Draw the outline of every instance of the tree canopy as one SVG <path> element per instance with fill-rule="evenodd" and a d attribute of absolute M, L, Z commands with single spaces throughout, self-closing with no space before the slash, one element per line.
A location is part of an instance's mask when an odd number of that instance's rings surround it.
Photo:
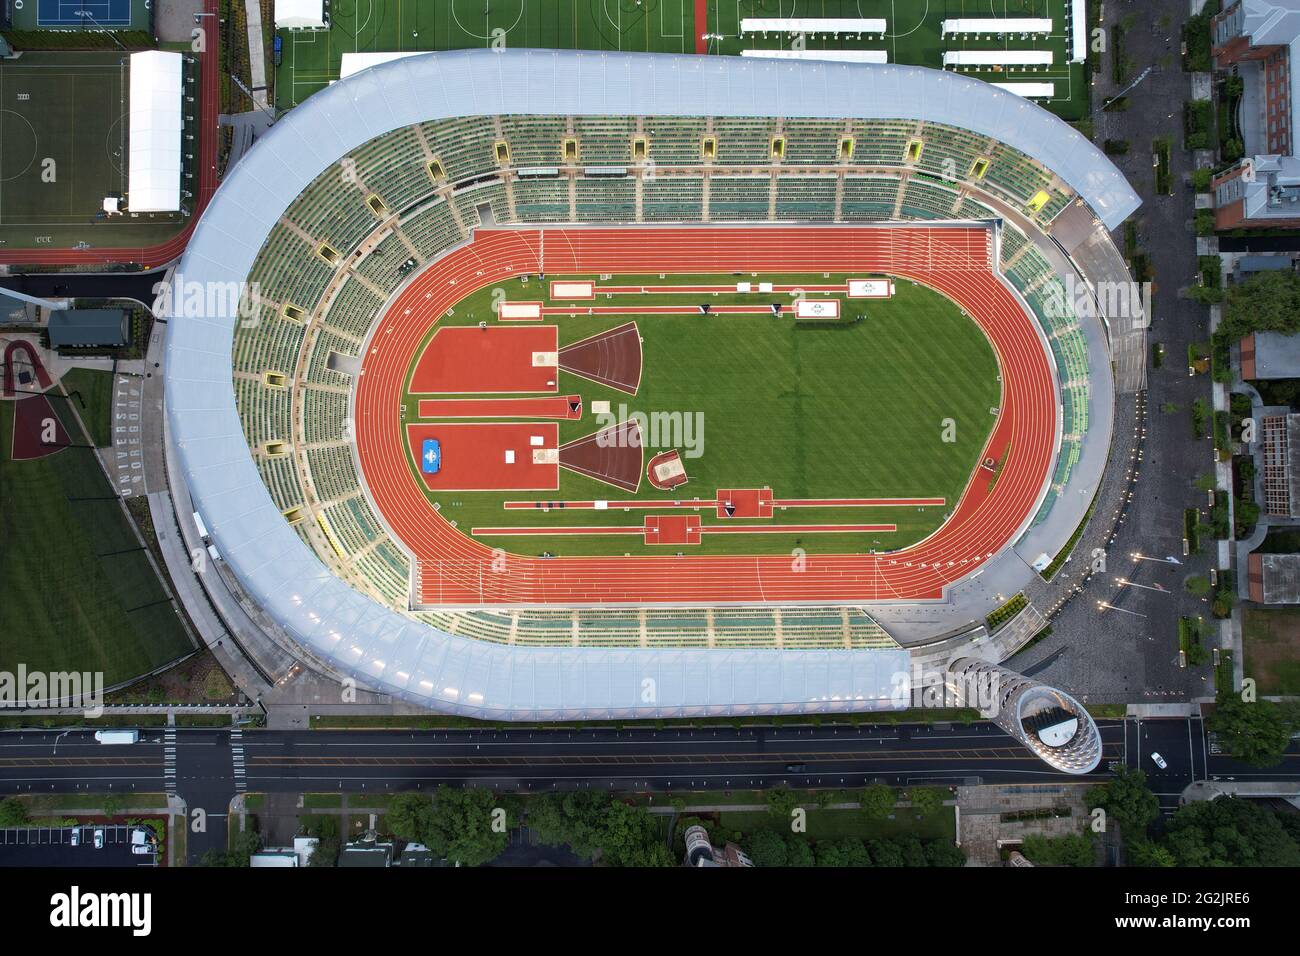
<path fill-rule="evenodd" d="M 1289 334 L 1300 332 L 1300 275 L 1288 270 L 1258 272 L 1245 281 L 1229 287 L 1225 298 L 1223 319 L 1216 333 L 1230 340 L 1238 339 L 1253 332 L 1274 331 Z"/>
<path fill-rule="evenodd" d="M 1197 867 L 1214 866 L 1240 866 L 1249 867 L 1300 866 L 1300 846 L 1276 815 L 1248 800 L 1225 797 L 1216 800 L 1192 803 L 1179 808 L 1168 824 L 1164 845 L 1179 866 Z"/>
<path fill-rule="evenodd" d="M 1225 691 L 1216 698 L 1215 710 L 1206 721 L 1206 728 L 1216 735 L 1221 746 L 1236 758 L 1253 766 L 1270 767 L 1280 763 L 1296 725 L 1294 711 L 1265 700 L 1246 702 L 1237 694 Z"/>
<path fill-rule="evenodd" d="M 1142 771 L 1125 767 L 1120 769 L 1115 778 L 1103 785 L 1090 789 L 1087 795 L 1088 807 L 1103 807 L 1109 818 L 1119 825 L 1126 839 L 1136 839 L 1144 835 L 1148 827 L 1159 815 L 1159 801 L 1146 784 L 1145 775 Z"/>

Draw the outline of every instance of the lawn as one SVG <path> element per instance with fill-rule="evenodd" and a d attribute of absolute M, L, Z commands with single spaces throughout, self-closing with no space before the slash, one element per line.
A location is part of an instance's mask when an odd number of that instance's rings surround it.
<path fill-rule="evenodd" d="M 99 447 L 109 447 L 112 442 L 113 373 L 106 370 L 75 368 L 65 373 L 61 381 L 65 392 L 77 402 L 77 412 L 88 430 L 95 445 Z"/>
<path fill-rule="evenodd" d="M 1242 621 L 1244 677 L 1256 679 L 1259 692 L 1264 695 L 1300 695 L 1300 609 L 1278 609 L 1244 608 Z"/>
<path fill-rule="evenodd" d="M 14 463 L 8 458 L 14 403 L 0 402 L 0 575 L 0 669 L 13 670 L 21 661 L 30 669 L 102 671 L 107 687 L 149 671 L 189 651 L 192 645 L 90 449 L 72 446 L 44 459 Z M 66 419 L 67 411 L 57 399 L 54 410 Z"/>
<path fill-rule="evenodd" d="M 944 18 L 993 16 L 988 0 L 949 0 L 942 4 L 901 4 L 894 0 L 809 0 L 797 4 L 772 0 L 708 0 L 706 22 L 696 23 L 694 0 L 473 0 L 442 0 L 437 4 L 394 0 L 356 0 L 332 4 L 332 29 L 322 33 L 280 31 L 285 51 L 276 78 L 277 107 L 292 107 L 339 76 L 343 52 L 428 51 L 497 46 L 694 54 L 698 34 L 721 34 L 724 39 L 708 41 L 708 53 L 737 55 L 745 48 L 790 48 L 791 37 L 756 34 L 740 38 L 740 21 L 747 17 L 884 17 L 888 23 L 886 38 L 820 35 L 805 38 L 808 49 L 885 49 L 891 62 L 940 68 L 945 49 L 1045 49 L 1054 52 L 1054 64 L 1044 68 L 1016 68 L 971 74 L 987 80 L 1055 81 L 1056 97 L 1042 102 L 1067 119 L 1080 119 L 1087 113 L 1088 93 L 1083 64 L 1068 64 L 1067 0 L 997 0 L 996 16 L 1053 18 L 1053 33 L 1024 39 L 941 38 L 941 24 Z"/>
<path fill-rule="evenodd" d="M 618 296 L 611 301 L 634 311 L 619 316 L 550 316 L 561 346 L 635 320 L 643 342 L 643 367 L 639 391 L 634 397 L 561 371 L 558 394 L 580 394 L 588 411 L 595 400 L 608 400 L 621 421 L 634 412 L 676 414 L 684 427 L 660 430 L 659 441 L 644 448 L 646 459 L 662 447 L 681 448 L 689 483 L 674 491 L 658 491 L 645 481 L 634 495 L 561 468 L 558 492 L 426 492 L 431 502 L 463 531 L 482 525 L 640 525 L 644 512 L 503 510 L 505 500 L 714 499 L 718 489 L 771 487 L 776 498 L 863 497 L 944 497 L 947 506 L 781 509 L 762 523 L 893 523 L 897 532 L 707 535 L 690 553 L 788 553 L 797 546 L 812 554 L 899 549 L 934 532 L 961 496 L 995 420 L 988 410 L 1001 404 L 996 359 L 984 333 L 949 300 L 929 289 L 901 280 L 892 300 L 841 300 L 842 316 L 864 315 L 863 321 L 824 325 L 762 315 L 637 315 L 636 304 L 683 303 L 683 295 Z M 581 554 L 664 553 L 633 535 L 484 537 L 485 542 L 524 553 Z M 429 331 L 491 318 L 492 288 L 469 295 Z M 612 277 L 619 285 L 735 283 L 734 277 Z M 591 434 L 604 424 L 586 413 L 581 420 L 559 422 L 560 443 Z M 515 280 L 500 284 L 508 301 L 549 300 L 537 284 Z M 779 285 L 835 284 L 845 277 L 765 276 Z M 731 293 L 707 299 L 718 305 L 757 299 Z M 406 422 L 414 421 L 419 397 L 406 395 Z M 955 441 L 943 441 L 943 422 L 955 421 Z M 705 525 L 721 521 L 708 509 L 698 512 Z M 413 480 L 420 481 L 414 458 L 409 460 Z M 686 448 L 695 437 L 698 457 Z"/>
<path fill-rule="evenodd" d="M 0 249 L 45 246 L 64 249 L 82 241 L 95 245 L 149 245 L 174 235 L 184 222 L 175 214 L 150 214 L 106 220 L 101 208 L 104 197 L 125 195 L 127 187 L 128 70 L 125 52 L 28 52 L 13 60 L 0 60 L 0 227 Z"/>

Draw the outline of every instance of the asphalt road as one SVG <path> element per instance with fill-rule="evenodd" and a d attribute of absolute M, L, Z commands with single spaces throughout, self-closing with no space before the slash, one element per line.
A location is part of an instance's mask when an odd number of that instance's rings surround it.
<path fill-rule="evenodd" d="M 0 733 L 0 793 L 165 791 L 170 781 L 191 809 L 204 808 L 210 822 L 206 833 L 190 835 L 190 859 L 219 844 L 229 803 L 237 792 L 379 792 L 467 783 L 530 792 L 553 789 L 599 788 L 627 791 L 694 791 L 762 788 L 783 783 L 798 787 L 857 787 L 867 783 L 956 785 L 1065 782 L 1079 779 L 1053 771 L 992 724 L 854 728 L 725 728 L 698 730 L 251 731 L 239 735 L 225 729 L 179 729 L 171 762 L 160 729 L 146 729 L 135 746 L 97 745 L 90 731 Z M 1252 769 L 1211 753 L 1199 718 L 1100 722 L 1105 749 L 1103 763 L 1090 779 L 1105 780 L 1113 761 L 1144 769 L 1167 811 L 1176 808 L 1180 792 L 1194 780 L 1215 776 L 1239 779 L 1300 779 L 1300 748 L 1294 747 L 1283 764 L 1266 772 Z M 1168 766 L 1161 771 L 1149 757 L 1159 751 Z"/>

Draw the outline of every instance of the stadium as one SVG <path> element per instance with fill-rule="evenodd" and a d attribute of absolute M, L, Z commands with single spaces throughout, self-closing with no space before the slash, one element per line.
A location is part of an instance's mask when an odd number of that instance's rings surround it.
<path fill-rule="evenodd" d="M 1116 395 L 1137 392 L 1144 367 L 1144 315 L 1115 315 L 1109 290 L 1129 282 L 1108 234 L 1137 208 L 1138 197 L 1100 151 L 1064 122 L 1015 94 L 954 73 L 893 65 L 530 50 L 430 53 L 370 67 L 311 96 L 272 128 L 227 176 L 195 229 L 174 281 L 246 291 L 243 300 L 168 322 L 166 405 L 172 483 L 183 482 L 213 547 L 272 633 L 322 671 L 438 711 L 497 720 L 644 717 L 903 709 L 897 678 L 921 661 L 945 662 L 989 641 L 995 620 L 1004 645 L 1030 640 L 1045 620 L 1035 604 L 1055 600 L 1042 573 L 1064 559 L 1109 477 Z"/>

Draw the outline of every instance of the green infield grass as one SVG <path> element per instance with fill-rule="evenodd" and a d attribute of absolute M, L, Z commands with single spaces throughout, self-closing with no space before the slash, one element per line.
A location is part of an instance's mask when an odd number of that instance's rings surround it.
<path fill-rule="evenodd" d="M 112 443 L 113 372 L 107 370 L 74 368 L 65 373 L 61 381 L 64 389 L 77 403 L 78 414 L 89 431 L 92 439 L 97 447 L 109 447 Z"/>
<path fill-rule="evenodd" d="M 1261 695 L 1300 695 L 1300 610 L 1288 608 L 1247 608 L 1243 610 L 1242 627 L 1244 677 L 1256 679 Z"/>
<path fill-rule="evenodd" d="M 113 491 L 61 398 L 52 394 L 51 403 L 78 447 L 68 447 L 46 458 L 16 462 L 10 459 L 14 402 L 0 402 L 0 670 L 12 671 L 22 662 L 31 670 L 103 671 L 106 687 L 150 671 L 193 648 L 173 607 L 120 508 Z"/>
<path fill-rule="evenodd" d="M 990 411 L 1001 403 L 994 351 L 979 327 L 945 296 L 906 280 L 896 280 L 894 298 L 866 300 L 820 293 L 808 297 L 840 300 L 841 322 L 809 323 L 763 315 L 637 314 L 637 305 L 749 304 L 764 307 L 781 293 L 597 295 L 596 305 L 623 304 L 628 313 L 615 316 L 548 315 L 542 324 L 556 325 L 560 347 L 634 320 L 642 340 L 643 364 L 639 390 L 634 396 L 560 370 L 557 395 L 581 395 L 585 406 L 581 420 L 559 422 L 559 444 L 592 434 L 611 422 L 592 414 L 592 402 L 607 401 L 619 422 L 638 412 L 646 416 L 645 463 L 658 451 L 675 447 L 682 455 L 689 483 L 661 492 L 644 479 L 634 494 L 560 467 L 558 491 L 425 492 L 431 504 L 466 534 L 475 527 L 642 525 L 647 510 L 504 510 L 503 501 L 715 499 L 718 489 L 772 489 L 774 498 L 941 497 L 945 506 L 797 507 L 746 524 L 896 524 L 896 532 L 705 534 L 702 543 L 683 548 L 645 545 L 640 535 L 527 535 L 483 537 L 484 543 L 522 554 L 550 554 L 789 553 L 796 547 L 811 553 L 892 551 L 933 534 L 960 499 L 995 421 Z M 548 273 L 545 286 L 517 279 L 468 295 L 432 327 L 410 362 L 412 374 L 425 345 L 440 328 L 494 320 L 493 298 L 550 303 Z M 728 285 L 736 276 L 610 277 L 610 285 Z M 762 276 L 780 286 L 843 285 L 846 276 Z M 419 421 L 419 394 L 406 393 L 404 423 Z M 672 513 L 698 514 L 705 525 L 724 522 L 710 507 Z M 415 450 L 407 459 L 414 480 L 422 484 Z M 944 438 L 947 420 L 953 422 L 952 442 Z"/>
<path fill-rule="evenodd" d="M 147 245 L 166 240 L 184 225 L 179 214 L 148 214 L 106 217 L 103 212 L 103 199 L 126 196 L 129 82 L 126 52 L 27 52 L 16 60 L 0 60 L 0 260 L 5 247 L 62 249 L 79 246 Z"/>
<path fill-rule="evenodd" d="M 694 54 L 697 36 L 709 33 L 708 53 L 738 55 L 745 49 L 791 48 L 795 41 L 790 35 L 739 35 L 743 17 L 885 18 L 886 36 L 814 35 L 801 40 L 808 49 L 884 49 L 891 62 L 941 68 L 944 50 L 1046 49 L 1054 53 L 1053 65 L 970 73 L 984 80 L 1053 82 L 1057 91 L 1052 99 L 1039 101 L 1068 119 L 1081 119 L 1088 111 L 1088 92 L 1084 64 L 1069 64 L 1068 0 L 931 0 L 912 3 L 878 0 L 707 0 L 705 22 L 697 23 L 695 0 L 443 0 L 437 4 L 403 0 L 335 0 L 331 7 L 331 28 L 327 31 L 281 31 L 284 52 L 275 78 L 278 107 L 290 108 L 339 77 L 343 52 L 414 52 L 497 46 Z M 1027 37 L 941 37 L 942 20 L 957 17 L 1051 17 L 1052 34 Z"/>

